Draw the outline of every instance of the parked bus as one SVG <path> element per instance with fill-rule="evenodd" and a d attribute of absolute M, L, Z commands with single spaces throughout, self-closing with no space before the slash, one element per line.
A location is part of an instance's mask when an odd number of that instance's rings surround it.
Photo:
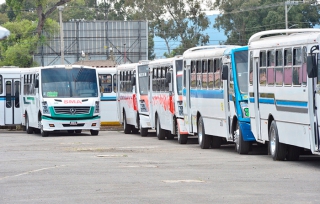
<path fill-rule="evenodd" d="M 210 148 L 219 148 L 223 142 L 236 142 L 236 151 L 242 154 L 248 153 L 250 142 L 255 140 L 253 136 L 248 129 L 247 115 L 245 114 L 247 101 L 246 83 L 247 71 L 247 47 L 229 46 L 219 45 L 217 46 L 208 46 L 192 48 L 184 52 L 183 59 L 185 64 L 183 77 L 183 104 L 184 122 L 185 126 L 181 125 L 180 131 L 193 135 L 198 135 L 198 141 L 201 148 L 205 149 Z M 225 68 L 224 80 L 222 80 L 222 73 L 223 63 Z"/>
<path fill-rule="evenodd" d="M 117 79 L 116 68 L 114 67 L 110 67 L 106 68 L 96 68 L 97 70 L 100 83 L 100 90 L 101 96 L 100 101 L 101 123 L 102 126 L 106 125 L 109 126 L 120 125 L 119 118 L 118 120 L 117 102 L 116 97 L 117 99 Z"/>
<path fill-rule="evenodd" d="M 20 97 L 19 99 L 20 93 L 20 72 L 21 68 L 0 68 L 0 126 L 10 126 L 21 125 L 21 116 Z"/>
<path fill-rule="evenodd" d="M 269 147 L 269 152 L 274 160 L 298 160 L 300 153 L 303 149 L 308 149 L 314 154 L 320 154 L 319 137 L 319 125 L 318 120 L 320 112 L 317 108 L 320 104 L 319 87 L 319 77 L 318 72 L 319 66 L 319 55 L 320 29 L 291 29 L 287 30 L 273 30 L 260 32 L 253 35 L 249 40 L 249 54 L 250 58 L 249 63 L 249 105 L 251 129 L 258 143 L 268 143 Z"/>
<path fill-rule="evenodd" d="M 157 136 L 159 140 L 168 139 L 173 139 L 177 134 L 179 143 L 184 144 L 187 142 L 187 137 L 181 136 L 179 133 L 178 129 L 177 119 L 183 118 L 182 95 L 182 69 L 183 61 L 182 56 L 177 56 L 177 57 L 165 59 L 160 59 L 149 62 L 150 73 L 152 73 L 152 76 L 150 76 L 150 84 L 151 84 L 149 97 L 150 95 L 150 119 L 153 127 L 155 127 Z"/>
<path fill-rule="evenodd" d="M 125 135 L 126 134 L 133 133 L 138 133 L 140 129 L 140 136 L 148 136 L 148 129 L 152 128 L 149 115 L 149 95 L 150 85 L 149 72 L 148 61 L 141 61 L 138 63 L 124 64 L 117 66 L 118 86 L 117 98 L 118 102 L 118 116 L 120 121 L 123 125 Z"/>
<path fill-rule="evenodd" d="M 100 115 L 99 104 L 100 96 L 96 68 L 71 65 L 60 65 L 58 66 L 52 66 L 23 69 L 21 72 L 21 110 L 23 115 L 22 124 L 25 127 L 28 134 L 32 134 L 33 132 L 40 133 L 44 137 L 48 136 L 50 132 L 58 130 L 67 130 L 70 134 L 75 132 L 80 134 L 82 130 L 90 130 L 91 135 L 98 135 L 100 128 Z"/>

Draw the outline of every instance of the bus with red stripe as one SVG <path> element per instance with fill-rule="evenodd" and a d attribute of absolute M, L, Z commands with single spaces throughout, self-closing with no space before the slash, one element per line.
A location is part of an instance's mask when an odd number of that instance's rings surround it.
<path fill-rule="evenodd" d="M 120 121 L 123 125 L 124 131 L 125 134 L 136 133 L 140 132 L 141 136 L 148 136 L 148 131 L 151 127 L 149 116 L 149 92 L 150 88 L 149 83 L 149 72 L 148 61 L 141 61 L 138 63 L 124 64 L 117 66 L 117 73 L 119 85 L 118 86 L 117 98 L 118 116 Z"/>
<path fill-rule="evenodd" d="M 156 130 L 156 134 L 159 140 L 168 139 L 174 139 L 175 135 L 177 135 L 179 143 L 187 143 L 187 137 L 182 141 L 179 134 L 178 136 L 177 118 L 183 118 L 182 95 L 182 73 L 183 61 L 182 56 L 176 56 L 176 57 L 165 59 L 160 59 L 149 62 L 150 73 L 153 75 L 150 78 L 150 85 L 151 83 L 150 92 L 150 118 L 152 125 Z"/>

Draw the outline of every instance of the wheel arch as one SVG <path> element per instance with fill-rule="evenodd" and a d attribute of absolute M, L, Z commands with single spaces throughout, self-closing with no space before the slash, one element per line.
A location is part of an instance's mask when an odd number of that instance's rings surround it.
<path fill-rule="evenodd" d="M 274 119 L 273 115 L 271 114 L 269 114 L 268 119 L 268 136 L 269 134 L 271 124 Z M 269 137 L 269 139 L 270 139 L 270 138 Z"/>
<path fill-rule="evenodd" d="M 232 120 L 231 129 L 231 133 L 233 138 L 232 138 L 234 142 L 234 131 L 236 130 L 236 126 L 238 122 L 237 116 L 234 115 Z M 239 126 L 239 129 L 241 132 L 240 128 Z"/>

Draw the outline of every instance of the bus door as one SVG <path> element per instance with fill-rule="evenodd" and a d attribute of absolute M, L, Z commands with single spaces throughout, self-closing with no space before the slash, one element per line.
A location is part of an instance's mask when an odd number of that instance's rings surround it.
<path fill-rule="evenodd" d="M 226 123 L 226 136 L 230 139 L 232 139 L 231 129 L 230 126 L 230 97 L 232 94 L 234 89 L 233 84 L 233 75 L 231 65 L 232 64 L 228 63 L 228 80 L 223 80 L 223 87 L 224 97 L 224 107 Z M 229 138 L 230 136 L 231 138 Z"/>
<path fill-rule="evenodd" d="M 21 120 L 20 103 L 19 94 L 20 96 L 20 80 L 18 79 L 8 79 L 4 78 L 5 87 L 4 91 L 5 97 L 5 108 L 4 115 L 5 119 L 4 120 L 6 125 L 19 124 L 21 124 Z"/>
<path fill-rule="evenodd" d="M 255 117 L 256 129 L 257 139 L 260 140 L 262 139 L 261 132 L 261 121 L 260 116 L 259 97 L 259 58 L 259 50 L 255 50 L 253 54 L 253 82 L 254 100 L 254 107 Z"/>
<path fill-rule="evenodd" d="M 183 104 L 184 119 L 189 133 L 191 133 L 193 132 L 192 127 L 191 109 L 191 105 L 190 90 L 190 83 L 191 77 L 190 79 L 191 71 L 191 60 L 185 60 L 186 63 L 184 75 L 183 77 L 185 77 L 185 94 L 183 94 L 185 98 L 185 100 Z"/>

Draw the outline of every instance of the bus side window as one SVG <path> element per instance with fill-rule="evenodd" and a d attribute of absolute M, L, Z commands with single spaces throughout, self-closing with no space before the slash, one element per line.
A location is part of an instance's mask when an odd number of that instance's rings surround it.
<path fill-rule="evenodd" d="M 161 68 L 157 68 L 157 91 L 161 91 Z"/>
<path fill-rule="evenodd" d="M 213 73 L 214 69 L 213 60 L 211 59 L 209 60 L 208 61 L 208 87 L 209 89 L 213 89 L 214 85 L 214 71 Z"/>
<path fill-rule="evenodd" d="M 302 51 L 301 47 L 297 48 L 294 48 L 293 51 L 293 70 L 292 81 L 293 85 L 298 86 L 300 86 L 302 83 Z"/>
<path fill-rule="evenodd" d="M 260 54 L 260 59 L 259 74 L 259 80 L 260 86 L 265 86 L 266 84 L 266 51 L 261 51 Z"/>
<path fill-rule="evenodd" d="M 221 84 L 220 75 L 219 59 L 214 59 L 214 88 L 219 89 L 220 89 Z"/>
<path fill-rule="evenodd" d="M 190 87 L 192 88 L 196 88 L 197 84 L 196 79 L 196 61 L 191 61 L 191 83 Z"/>
<path fill-rule="evenodd" d="M 291 86 L 292 84 L 292 52 L 291 48 L 289 48 L 284 50 L 284 85 L 287 86 Z"/>
<path fill-rule="evenodd" d="M 250 55 L 250 60 L 249 75 L 249 83 L 252 87 L 253 83 L 253 53 L 251 50 Z"/>
<path fill-rule="evenodd" d="M 114 74 L 113 77 L 113 90 L 116 94 L 117 90 L 117 74 Z"/>
<path fill-rule="evenodd" d="M 282 51 L 283 50 L 280 49 L 276 50 L 276 64 L 275 73 L 276 85 L 279 86 L 283 86 L 283 58 Z"/>
<path fill-rule="evenodd" d="M 307 47 L 303 47 L 302 56 L 303 54 L 303 59 L 301 73 L 298 74 L 301 74 L 301 77 L 298 78 L 302 79 L 302 84 L 306 86 L 307 84 Z"/>
<path fill-rule="evenodd" d="M 196 68 L 197 78 L 197 88 L 198 88 L 200 89 L 202 85 L 201 86 L 202 78 L 202 64 L 200 59 L 199 61 L 198 59 Z"/>
<path fill-rule="evenodd" d="M 203 89 L 207 89 L 208 83 L 208 72 L 207 63 L 207 59 L 203 60 L 202 61 L 202 87 Z"/>
<path fill-rule="evenodd" d="M 275 71 L 274 73 L 275 64 L 274 59 L 275 61 L 275 51 L 273 50 L 269 50 L 267 53 L 267 83 L 269 86 L 273 86 L 275 82 Z"/>
<path fill-rule="evenodd" d="M 3 94 L 3 79 L 1 74 L 0 77 L 0 94 Z"/>

